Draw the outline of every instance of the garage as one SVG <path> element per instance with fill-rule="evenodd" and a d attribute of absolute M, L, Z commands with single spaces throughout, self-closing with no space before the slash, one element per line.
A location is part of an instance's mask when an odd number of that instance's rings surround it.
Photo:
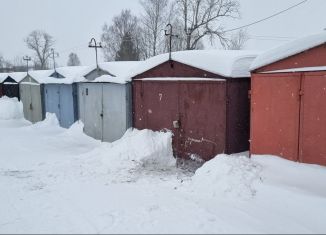
<path fill-rule="evenodd" d="M 260 155 L 264 154 L 277 155 L 289 160 L 314 164 L 326 165 L 326 149 L 325 145 L 326 133 L 326 110 L 325 106 L 326 98 L 326 32 L 308 36 L 285 44 L 279 47 L 258 56 L 252 65 L 251 114 L 251 153 Z"/>
<path fill-rule="evenodd" d="M 89 68 L 85 73 L 85 79 L 81 82 L 78 83 L 78 100 L 79 118 L 84 124 L 84 132 L 88 135 L 96 139 L 106 142 L 112 142 L 121 138 L 128 129 L 132 127 L 132 121 L 131 80 L 127 72 L 143 62 L 108 62 L 100 65 L 101 70 L 106 71 L 105 75 L 101 75 L 97 73 L 96 68 Z"/>
<path fill-rule="evenodd" d="M 42 79 L 49 76 L 54 71 L 48 70 L 42 71 L 30 71 L 27 76 L 23 79 L 19 85 L 20 89 L 20 95 L 23 106 L 24 115 L 25 119 L 33 123 L 40 122 L 45 118 L 44 101 L 43 96 L 44 98 Z"/>
<path fill-rule="evenodd" d="M 23 72 L 17 72 L 15 73 L 9 73 L 6 79 L 3 81 L 2 86 L 2 90 L 3 96 L 6 96 L 10 98 L 18 98 L 20 101 L 20 94 L 19 87 L 19 83 L 26 77 L 27 73 Z"/>
<path fill-rule="evenodd" d="M 249 69 L 251 63 L 259 52 L 247 51 L 238 51 L 205 50 L 201 51 L 186 51 L 172 53 L 172 60 L 168 54 L 159 55 L 148 60 L 133 72 L 133 127 L 140 129 L 150 129 L 156 131 L 173 131 L 173 147 L 174 153 L 177 158 L 187 159 L 192 158 L 207 160 L 214 158 L 217 154 L 224 153 L 230 154 L 249 150 L 249 103 L 248 92 L 250 88 Z"/>

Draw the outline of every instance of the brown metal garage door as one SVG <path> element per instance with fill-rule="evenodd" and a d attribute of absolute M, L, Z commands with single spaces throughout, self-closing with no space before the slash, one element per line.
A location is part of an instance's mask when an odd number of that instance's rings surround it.
<path fill-rule="evenodd" d="M 300 161 L 307 163 L 326 165 L 326 72 L 322 73 L 305 73 L 302 83 L 303 85 L 303 91 L 304 93 L 301 106 L 302 111 L 301 114 L 301 121 L 300 154 Z"/>
<path fill-rule="evenodd" d="M 134 88 L 133 92 L 134 96 L 134 127 L 141 129 L 150 129 L 156 131 L 160 131 L 165 129 L 173 131 L 174 137 L 179 136 L 179 130 L 174 128 L 173 127 L 173 121 L 179 120 L 178 113 L 178 87 L 175 83 L 170 83 L 157 81 L 153 82 L 151 81 L 134 81 Z M 178 145 L 178 138 L 173 138 L 173 148 L 175 154 L 179 153 L 177 147 Z"/>
<path fill-rule="evenodd" d="M 280 156 L 290 160 L 298 161 L 299 138 L 300 94 L 301 75 L 297 73 L 292 74 L 278 74 L 274 75 L 268 74 L 254 74 L 252 78 L 251 130 L 251 152 L 254 154 L 268 154 Z"/>
<path fill-rule="evenodd" d="M 173 142 L 173 146 L 174 152 L 178 157 L 187 158 L 192 154 L 197 155 L 206 160 L 213 158 L 218 153 L 223 153 L 225 150 L 226 102 L 225 100 L 226 96 L 225 81 L 220 81 L 134 81 L 133 87 L 134 103 L 134 127 L 141 129 L 151 129 L 156 131 L 165 129 L 172 130 L 174 135 Z"/>

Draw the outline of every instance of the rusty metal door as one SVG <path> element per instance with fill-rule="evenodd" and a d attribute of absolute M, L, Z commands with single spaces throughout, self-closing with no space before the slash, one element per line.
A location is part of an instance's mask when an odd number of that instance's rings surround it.
<path fill-rule="evenodd" d="M 254 74 L 252 77 L 251 115 L 251 154 L 268 154 L 280 156 L 293 161 L 298 161 L 299 140 L 300 94 L 301 77 L 300 73 L 294 73 L 292 74 L 278 74 L 274 75 L 268 74 Z"/>
<path fill-rule="evenodd" d="M 141 105 L 134 109 L 135 114 L 135 118 L 134 123 L 135 127 L 141 129 L 150 129 L 156 131 L 167 130 L 171 130 L 174 136 L 173 141 L 173 146 L 174 154 L 178 156 L 179 155 L 178 144 L 179 129 L 175 126 L 176 122 L 180 120 L 179 116 L 178 107 L 178 82 L 150 81 L 136 81 L 136 85 L 134 90 L 134 94 L 139 94 L 138 100 L 136 97 L 136 102 Z"/>
<path fill-rule="evenodd" d="M 188 81 L 179 83 L 179 104 L 180 122 L 179 145 L 179 150 L 184 158 L 189 158 L 191 155 L 196 156 L 207 161 L 213 158 L 219 153 L 225 153 L 226 127 L 226 81 L 200 81 L 192 82 Z"/>
<path fill-rule="evenodd" d="M 305 73 L 302 81 L 302 85 L 303 97 L 301 107 L 301 121 L 300 144 L 300 161 L 306 163 L 318 164 L 322 165 L 326 165 L 326 104 L 326 72 L 321 72 L 319 73 Z"/>
<path fill-rule="evenodd" d="M 193 154 L 206 160 L 209 160 L 219 153 L 223 153 L 225 149 L 226 117 L 226 94 L 225 81 L 213 81 L 209 82 L 193 81 L 134 81 L 133 88 L 134 106 L 134 127 L 141 129 L 150 129 L 156 131 L 167 129 L 172 131 L 174 135 L 173 140 L 173 148 L 175 156 L 182 158 L 188 158 Z"/>

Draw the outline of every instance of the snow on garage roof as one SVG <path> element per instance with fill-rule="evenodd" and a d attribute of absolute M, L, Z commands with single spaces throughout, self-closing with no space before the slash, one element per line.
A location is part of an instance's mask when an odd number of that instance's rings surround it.
<path fill-rule="evenodd" d="M 193 51 L 181 51 L 172 53 L 172 60 L 178 62 L 197 68 L 225 77 L 239 78 L 240 77 L 250 77 L 250 73 L 249 69 L 252 62 L 257 56 L 260 52 L 256 51 L 236 50 L 195 50 Z M 169 61 L 169 53 L 165 54 L 162 54 L 151 58 L 147 60 L 140 66 L 130 73 L 133 78 L 134 77 L 147 71 L 165 62 Z"/>
<path fill-rule="evenodd" d="M 289 57 L 300 53 L 326 43 L 326 31 L 321 33 L 307 36 L 299 39 L 297 39 L 270 50 L 258 56 L 253 62 L 250 69 L 252 71 L 265 66 L 281 60 L 285 59 Z"/>
<path fill-rule="evenodd" d="M 37 70 L 33 71 L 29 71 L 29 75 L 39 83 L 42 83 L 43 79 L 46 77 L 50 76 L 54 71 L 55 70 Z"/>
<path fill-rule="evenodd" d="M 0 83 L 1 83 L 8 77 L 8 73 L 0 73 Z"/>
<path fill-rule="evenodd" d="M 87 68 L 90 68 L 87 66 L 68 66 L 66 67 L 60 67 L 56 69 L 56 72 L 65 77 L 66 78 L 74 78 L 80 76 L 82 76 L 84 72 Z"/>
<path fill-rule="evenodd" d="M 9 77 L 16 81 L 18 83 L 22 81 L 27 75 L 27 73 L 25 72 L 11 72 L 13 73 L 8 73 L 8 76 L 6 77 Z"/>
<path fill-rule="evenodd" d="M 30 72 L 31 76 L 36 79 L 39 83 L 48 84 L 70 84 L 81 81 L 85 78 L 82 77 L 83 72 L 89 66 L 69 66 L 65 67 L 60 67 L 55 70 L 58 74 L 63 76 L 65 78 L 61 78 L 51 77 L 55 72 L 54 70 L 38 71 L 36 71 Z"/>
<path fill-rule="evenodd" d="M 123 77 L 127 76 L 129 71 L 133 69 L 143 63 L 143 61 L 116 61 L 112 62 L 107 62 L 99 64 L 99 68 L 104 71 L 105 71 L 114 76 L 119 77 Z M 94 64 L 94 66 L 90 66 L 85 69 L 83 73 L 83 76 L 86 76 L 97 68 L 96 67 Z"/>
<path fill-rule="evenodd" d="M 124 84 L 128 83 L 130 80 L 131 82 L 131 80 L 124 77 L 114 77 L 110 75 L 103 75 L 97 78 L 93 81 L 91 82 L 96 83 L 109 83 Z"/>

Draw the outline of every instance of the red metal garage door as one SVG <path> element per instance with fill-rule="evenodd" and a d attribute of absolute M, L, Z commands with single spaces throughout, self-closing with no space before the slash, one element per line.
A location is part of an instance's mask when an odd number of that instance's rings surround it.
<path fill-rule="evenodd" d="M 213 158 L 219 153 L 225 153 L 226 127 L 226 86 L 225 81 L 197 81 L 195 82 L 179 82 L 179 112 L 181 116 L 181 124 L 179 140 L 179 148 L 185 158 L 188 158 L 192 153 L 207 161 Z"/>
<path fill-rule="evenodd" d="M 298 160 L 299 138 L 300 94 L 301 75 L 297 73 L 291 74 L 277 74 L 273 75 L 265 74 L 254 74 L 252 78 L 251 124 L 251 154 L 268 154 L 281 156 L 287 159 L 296 161 Z"/>
<path fill-rule="evenodd" d="M 303 84 L 303 91 L 304 93 L 302 101 L 301 123 L 300 154 L 300 161 L 307 163 L 326 165 L 326 73 L 324 72 L 322 73 L 305 73 L 302 84 Z"/>
<path fill-rule="evenodd" d="M 225 149 L 226 116 L 225 85 L 225 81 L 207 81 L 203 82 L 199 81 L 134 81 L 133 87 L 134 101 L 134 127 L 141 129 L 151 129 L 156 131 L 166 129 L 172 130 L 174 135 L 173 142 L 174 153 L 179 157 L 188 158 L 190 154 L 195 154 L 206 160 L 210 160 L 218 153 L 223 153 Z"/>
<path fill-rule="evenodd" d="M 156 131 L 164 130 L 165 129 L 172 130 L 175 137 L 179 136 L 179 129 L 174 128 L 173 122 L 179 120 L 178 111 L 178 83 L 170 83 L 162 81 L 134 81 L 133 87 L 134 101 L 134 127 L 141 129 L 150 129 Z M 178 154 L 178 138 L 173 138 L 173 148 L 175 154 Z"/>

